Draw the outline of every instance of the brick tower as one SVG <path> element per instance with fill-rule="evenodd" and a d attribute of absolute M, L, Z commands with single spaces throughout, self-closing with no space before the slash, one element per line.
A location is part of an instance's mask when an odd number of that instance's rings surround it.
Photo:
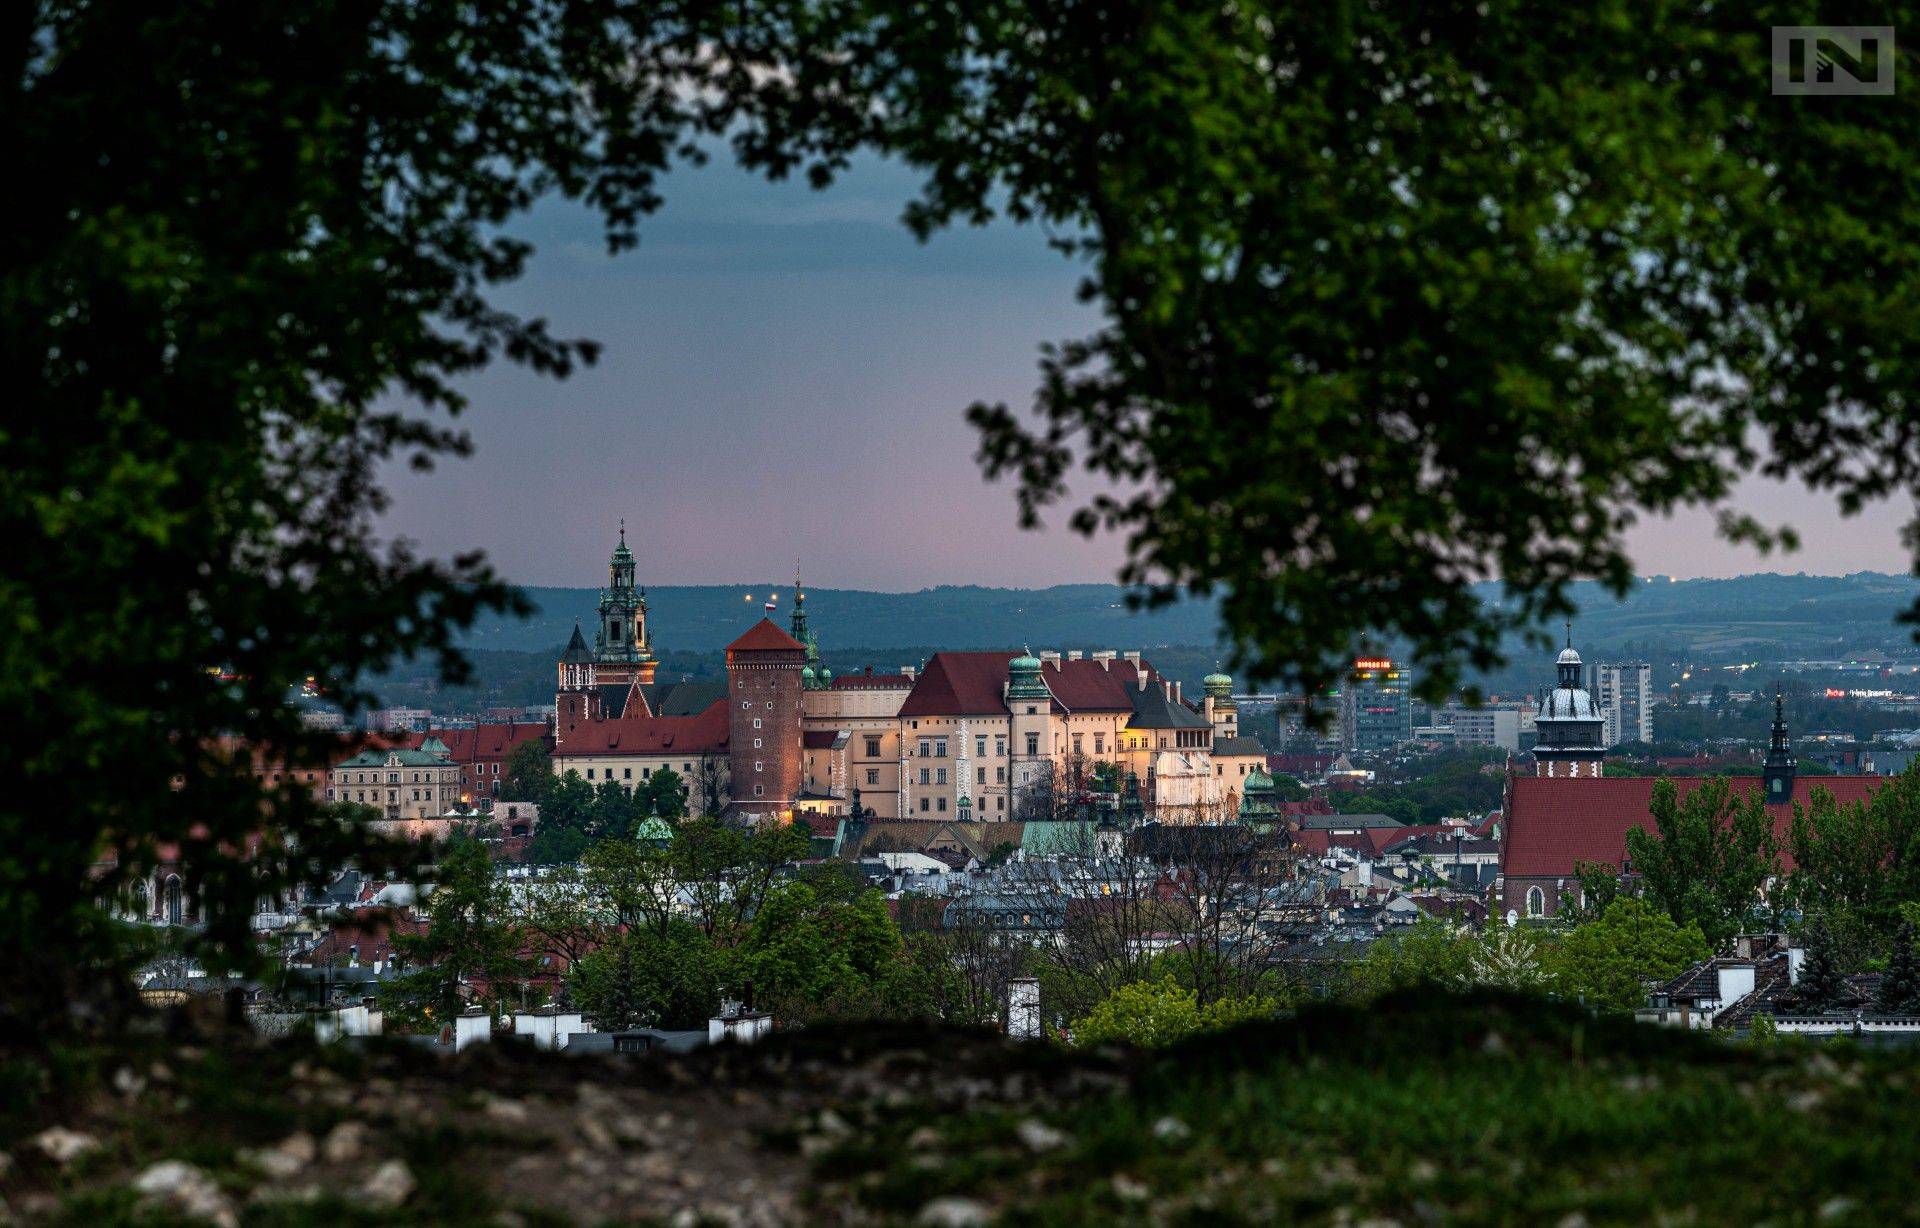
<path fill-rule="evenodd" d="M 807 665 L 807 647 L 769 619 L 763 619 L 726 649 L 729 686 L 731 795 L 730 816 L 757 823 L 792 820 L 803 781 L 802 718 L 803 670 Z"/>

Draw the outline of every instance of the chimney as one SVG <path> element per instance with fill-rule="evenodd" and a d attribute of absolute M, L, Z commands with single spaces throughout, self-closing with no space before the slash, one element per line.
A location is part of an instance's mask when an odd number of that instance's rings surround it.
<path fill-rule="evenodd" d="M 1081 660 L 1083 655 L 1081 650 L 1068 650 L 1065 655 L 1066 661 L 1077 661 Z"/>
<path fill-rule="evenodd" d="M 1110 671 L 1111 665 L 1117 654 L 1112 650 L 1104 650 L 1091 653 L 1091 659 L 1099 662 L 1103 669 Z"/>
<path fill-rule="evenodd" d="M 1051 664 L 1057 671 L 1061 662 L 1061 653 L 1054 650 L 1043 650 L 1037 655 L 1044 664 Z"/>
<path fill-rule="evenodd" d="M 910 682 L 915 681 L 917 671 L 915 666 L 909 665 L 901 666 L 900 673 Z"/>
<path fill-rule="evenodd" d="M 1182 688 L 1183 684 L 1177 680 L 1173 684 L 1173 697 L 1176 702 L 1183 702 L 1182 695 Z"/>

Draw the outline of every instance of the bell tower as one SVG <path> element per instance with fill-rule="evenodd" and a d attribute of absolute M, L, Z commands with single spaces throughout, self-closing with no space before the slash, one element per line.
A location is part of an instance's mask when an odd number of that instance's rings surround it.
<path fill-rule="evenodd" d="M 648 609 L 644 592 L 636 586 L 636 561 L 625 541 L 624 520 L 620 522 L 620 537 L 609 561 L 609 586 L 602 591 L 599 603 L 594 655 L 602 682 L 651 684 L 657 665 L 652 649 L 647 619 Z"/>

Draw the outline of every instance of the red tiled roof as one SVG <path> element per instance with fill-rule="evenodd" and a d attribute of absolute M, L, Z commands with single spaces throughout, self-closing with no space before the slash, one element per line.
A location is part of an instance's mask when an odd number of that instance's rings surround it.
<path fill-rule="evenodd" d="M 1626 834 L 1633 826 L 1651 830 L 1649 805 L 1654 786 L 1661 779 L 1670 779 L 1682 799 L 1701 786 L 1706 778 L 1623 777 L 1584 779 L 1515 776 L 1506 813 L 1502 873 L 1514 877 L 1571 877 L 1578 861 L 1620 865 L 1626 856 Z M 1807 806 L 1815 788 L 1825 788 L 1842 805 L 1868 798 L 1885 778 L 1874 776 L 1798 776 L 1791 801 Z M 1777 837 L 1784 843 L 1793 812 L 1792 803 L 1768 805 Z M 1744 797 L 1761 788 L 1761 777 L 1731 777 L 1734 795 Z"/>
<path fill-rule="evenodd" d="M 729 653 L 739 651 L 805 651 L 805 647 L 770 619 L 763 618 L 726 648 Z"/>
<path fill-rule="evenodd" d="M 430 730 L 428 735 L 437 738 L 449 748 L 451 760 L 463 764 L 486 760 L 505 759 L 518 745 L 547 736 L 550 728 L 544 723 L 480 724 L 474 727 Z"/>
<path fill-rule="evenodd" d="M 716 701 L 700 714 L 688 717 L 625 717 L 616 720 L 584 723 L 569 731 L 555 752 L 556 756 L 601 755 L 625 755 L 664 752 L 697 754 L 725 752 L 729 739 L 729 713 L 726 701 Z"/>
<path fill-rule="evenodd" d="M 902 705 L 900 715 L 906 717 L 1006 714 L 1007 710 L 1003 697 L 1008 677 L 1008 664 L 1017 654 L 1005 651 L 935 653 Z M 1104 662 L 1085 658 L 1044 664 L 1041 675 L 1056 702 L 1072 711 L 1132 711 L 1133 701 L 1128 688 L 1137 688 L 1139 676 L 1144 672 L 1153 686 L 1160 681 L 1150 666 L 1137 666 L 1123 658 Z"/>
<path fill-rule="evenodd" d="M 914 679 L 900 673 L 878 674 L 867 672 L 859 674 L 838 675 L 833 678 L 831 685 L 832 689 L 910 689 L 914 684 Z"/>
<path fill-rule="evenodd" d="M 802 735 L 804 747 L 808 749 L 831 749 L 837 740 L 840 732 L 836 730 L 805 730 Z"/>
<path fill-rule="evenodd" d="M 900 708 L 900 717 L 1004 714 L 1003 685 L 1007 679 L 1007 664 L 1016 654 L 1008 652 L 943 652 L 933 655 Z"/>
<path fill-rule="evenodd" d="M 1130 689 L 1138 690 L 1140 677 L 1145 674 L 1149 686 L 1158 685 L 1160 681 L 1150 665 L 1136 666 L 1125 658 L 1102 662 L 1083 658 L 1043 664 L 1042 675 L 1054 697 L 1065 707 L 1074 712 L 1099 711 L 1130 712 L 1134 707 Z"/>

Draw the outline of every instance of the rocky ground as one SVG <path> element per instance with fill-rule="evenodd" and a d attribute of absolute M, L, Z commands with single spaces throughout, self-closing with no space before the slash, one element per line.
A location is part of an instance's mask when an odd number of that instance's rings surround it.
<path fill-rule="evenodd" d="M 570 1058 L 508 1044 L 481 1045 L 448 1059 L 389 1042 L 364 1048 L 266 1045 L 243 1038 L 143 1047 L 117 1055 L 74 1093 L 51 1093 L 22 1116 L 0 1164 L 0 1222 L 133 1223 L 187 1219 L 225 1225 L 363 1222 L 779 1225 L 873 1220 L 845 1184 L 814 1177 L 813 1162 L 906 1104 L 961 1113 L 989 1105 L 1039 1108 L 1119 1083 L 1117 1071 L 975 1033 L 877 1030 L 841 1035 L 794 1035 L 753 1049 L 716 1049 L 672 1059 Z"/>
<path fill-rule="evenodd" d="M 392 1043 L 362 1050 L 223 1038 L 68 1050 L 0 1067 L 0 1195 L 11 1218 L 29 1223 L 282 1225 L 393 1224 L 1304 1224 L 1391 1228 L 1446 1224 L 1920 1224 L 1920 1064 L 1911 1053 L 1786 1045 L 1756 1049 L 1513 998 L 1408 995 L 1362 1010 L 1328 1007 L 1156 1053 L 1070 1053 L 971 1033 L 876 1027 L 781 1035 L 750 1049 L 718 1049 L 675 1059 L 573 1058 L 496 1044 L 447 1059 Z"/>

